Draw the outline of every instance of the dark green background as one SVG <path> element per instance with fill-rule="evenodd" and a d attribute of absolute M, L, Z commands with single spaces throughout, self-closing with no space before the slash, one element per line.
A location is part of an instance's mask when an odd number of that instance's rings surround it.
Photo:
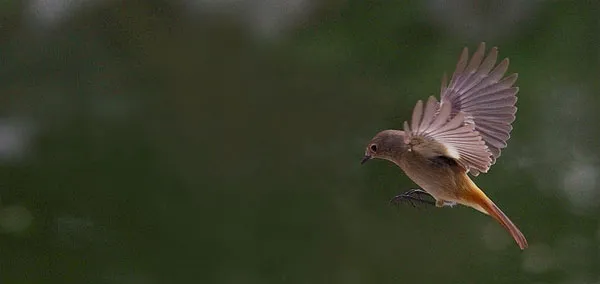
<path fill-rule="evenodd" d="M 181 3 L 156 1 L 113 1 L 74 10 L 57 25 L 35 24 L 27 1 L 0 1 L 0 125 L 18 125 L 12 132 L 25 150 L 16 158 L 0 158 L 0 283 L 600 283 L 600 113 L 600 4 L 596 1 L 507 1 L 374 1 L 339 1 L 319 2 L 279 34 L 256 34 L 238 13 L 186 12 Z M 451 72 L 464 45 L 474 50 L 481 41 L 500 48 L 500 57 L 510 57 L 509 72 L 519 72 L 519 111 L 509 146 L 489 173 L 474 179 L 519 227 L 529 240 L 530 248 L 522 252 L 495 221 L 469 208 L 392 207 L 387 200 L 415 185 L 396 167 L 382 160 L 359 165 L 366 143 L 379 130 L 402 127 L 417 99 L 438 94 L 442 72 Z"/>

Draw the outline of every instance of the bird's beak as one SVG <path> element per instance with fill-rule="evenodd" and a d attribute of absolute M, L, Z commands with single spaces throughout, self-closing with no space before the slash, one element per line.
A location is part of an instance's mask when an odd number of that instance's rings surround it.
<path fill-rule="evenodd" d="M 371 159 L 372 159 L 372 156 L 370 155 L 366 155 L 362 158 L 361 163 L 361 165 L 365 163 Z"/>

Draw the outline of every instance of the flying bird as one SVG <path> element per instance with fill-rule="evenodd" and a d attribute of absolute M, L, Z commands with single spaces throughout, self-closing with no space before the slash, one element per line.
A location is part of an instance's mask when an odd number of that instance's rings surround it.
<path fill-rule="evenodd" d="M 419 100 L 414 108 L 410 122 L 404 121 L 403 130 L 385 130 L 377 133 L 367 145 L 362 164 L 374 158 L 388 160 L 400 167 L 408 177 L 422 189 L 413 189 L 394 197 L 391 201 L 409 200 L 427 202 L 422 196 L 432 196 L 436 201 L 431 203 L 438 207 L 451 206 L 459 204 L 471 207 L 492 217 L 508 231 L 522 250 L 528 247 L 527 240 L 519 229 L 502 211 L 471 179 L 466 173 L 476 176 L 487 172 L 496 161 L 507 144 L 515 117 L 518 87 L 513 86 L 519 76 L 515 74 L 504 77 L 509 64 L 508 57 L 496 65 L 498 51 L 495 46 L 485 57 L 485 43 L 481 43 L 469 61 L 468 48 L 464 48 L 449 83 L 445 74 L 442 79 L 440 101 L 433 96 L 429 97 L 426 102 Z"/>

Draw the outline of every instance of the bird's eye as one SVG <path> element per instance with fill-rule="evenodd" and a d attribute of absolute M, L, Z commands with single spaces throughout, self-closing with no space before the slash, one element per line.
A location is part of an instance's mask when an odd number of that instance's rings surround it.
<path fill-rule="evenodd" d="M 375 153 L 376 151 L 377 153 L 377 145 L 373 144 L 370 146 L 370 150 Z"/>

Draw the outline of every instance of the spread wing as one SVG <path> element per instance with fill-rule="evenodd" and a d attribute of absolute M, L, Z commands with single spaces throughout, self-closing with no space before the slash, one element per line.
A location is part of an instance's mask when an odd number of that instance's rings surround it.
<path fill-rule="evenodd" d="M 442 102 L 441 105 L 432 95 L 423 107 L 423 101 L 418 101 L 414 109 L 410 125 L 408 122 L 404 122 L 405 140 L 407 144 L 419 143 L 419 141 L 431 142 L 435 140 L 436 144 L 430 143 L 428 149 L 413 145 L 413 150 L 418 151 L 426 156 L 432 156 L 423 152 L 432 151 L 433 146 L 441 146 L 442 149 L 436 149 L 440 154 L 449 157 L 453 159 L 467 171 L 472 172 L 487 172 L 492 163 L 491 153 L 481 135 L 475 129 L 473 123 L 465 123 L 466 116 L 462 111 L 452 115 L 453 108 L 451 104 Z"/>
<path fill-rule="evenodd" d="M 498 51 L 494 46 L 484 60 L 485 42 L 481 44 L 468 63 L 468 49 L 464 48 L 449 85 L 445 74 L 442 81 L 441 94 L 441 103 L 452 105 L 451 117 L 463 112 L 468 123 L 473 123 L 475 129 L 481 136 L 492 155 L 491 165 L 501 155 L 501 149 L 506 147 L 512 128 L 511 124 L 515 119 L 518 87 L 512 87 L 517 79 L 517 74 L 513 74 L 507 77 L 503 78 L 509 64 L 509 59 L 504 59 L 495 67 Z M 472 174 L 477 175 L 477 171 L 471 171 Z"/>

